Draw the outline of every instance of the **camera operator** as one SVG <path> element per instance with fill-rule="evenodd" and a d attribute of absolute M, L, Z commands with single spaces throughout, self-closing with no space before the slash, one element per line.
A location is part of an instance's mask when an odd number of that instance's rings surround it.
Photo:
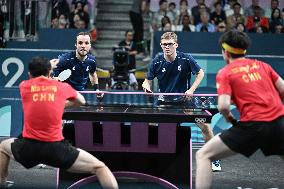
<path fill-rule="evenodd" d="M 119 42 L 118 46 L 124 48 L 128 53 L 128 70 L 130 71 L 134 69 L 136 69 L 136 59 L 135 55 L 139 52 L 137 51 L 137 47 L 136 43 L 133 40 L 133 36 L 134 34 L 132 30 L 127 30 L 125 33 L 125 39 L 120 42 Z M 138 87 L 138 83 L 134 74 L 132 73 L 130 73 L 129 76 L 129 82 L 131 87 L 136 90 Z"/>

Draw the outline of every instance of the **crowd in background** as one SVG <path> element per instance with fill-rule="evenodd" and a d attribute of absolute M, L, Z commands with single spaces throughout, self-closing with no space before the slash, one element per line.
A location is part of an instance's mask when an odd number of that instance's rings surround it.
<path fill-rule="evenodd" d="M 261 7 L 258 0 L 250 0 L 251 4 L 247 7 L 243 7 L 241 3 L 237 0 L 229 0 L 225 1 L 221 0 L 214 0 L 212 5 L 207 5 L 205 0 L 196 0 L 197 5 L 190 8 L 187 0 L 180 0 L 178 6 L 176 3 L 169 0 L 159 0 L 159 9 L 155 12 L 152 13 L 152 26 L 153 30 L 170 31 L 210 32 L 223 32 L 235 28 L 241 31 L 247 32 L 264 33 L 283 33 L 284 15 L 284 8 L 279 6 L 279 0 L 271 0 L 270 7 Z"/>
<path fill-rule="evenodd" d="M 130 18 L 134 32 L 134 41 L 138 42 L 143 42 L 146 50 L 149 49 L 151 35 L 152 31 L 173 31 L 196 32 L 222 32 L 234 28 L 244 32 L 267 33 L 284 33 L 284 8 L 279 6 L 279 0 L 270 0 L 270 6 L 266 7 L 261 7 L 258 0 L 249 0 L 250 5 L 245 7 L 237 0 L 212 0 L 209 6 L 205 0 L 196 0 L 196 6 L 189 6 L 188 0 L 159 0 L 159 5 L 158 9 L 153 11 L 150 8 L 154 1 L 146 0 L 133 0 L 133 5 L 130 11 Z M 0 42 L 4 38 L 11 38 L 15 37 L 24 38 L 30 35 L 34 36 L 39 28 L 67 28 L 90 29 L 94 27 L 95 16 L 93 8 L 96 0 L 63 0 L 33 1 L 0 0 Z"/>

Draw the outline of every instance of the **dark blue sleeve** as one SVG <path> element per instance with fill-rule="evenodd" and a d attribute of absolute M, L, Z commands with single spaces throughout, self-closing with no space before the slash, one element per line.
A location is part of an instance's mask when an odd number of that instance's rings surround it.
<path fill-rule="evenodd" d="M 201 68 L 198 64 L 196 60 L 189 54 L 188 53 L 187 58 L 189 61 L 188 62 L 191 69 L 192 74 L 195 75 L 199 72 Z"/>
<path fill-rule="evenodd" d="M 159 60 L 159 58 L 157 54 L 156 56 L 151 62 L 148 67 L 147 77 L 145 77 L 149 80 L 153 80 L 156 76 L 155 71 L 155 65 Z"/>
<path fill-rule="evenodd" d="M 91 58 L 90 56 L 90 73 L 94 73 L 96 70 L 96 59 L 93 55 Z"/>
<path fill-rule="evenodd" d="M 64 56 L 59 55 L 58 57 L 59 61 L 59 63 L 58 63 L 56 68 L 53 69 L 52 77 L 58 77 L 58 76 L 63 70 L 68 69 L 67 62 L 68 64 L 66 57 Z"/>

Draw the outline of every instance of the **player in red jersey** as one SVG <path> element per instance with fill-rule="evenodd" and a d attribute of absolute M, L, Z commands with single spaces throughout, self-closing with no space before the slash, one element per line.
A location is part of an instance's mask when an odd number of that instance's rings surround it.
<path fill-rule="evenodd" d="M 40 57 L 34 57 L 29 65 L 29 80 L 23 81 L 20 85 L 20 91 L 24 113 L 24 124 L 22 138 L 13 138 L 2 141 L 0 145 L 0 186 L 5 187 L 8 174 L 9 159 L 13 158 L 27 168 L 31 168 L 40 163 L 43 163 L 52 166 L 61 168 L 71 172 L 96 174 L 103 188 L 112 189 L 117 189 L 118 185 L 112 173 L 105 164 L 84 150 L 78 149 L 65 142 L 62 133 L 62 116 L 64 111 L 64 107 L 80 105 L 86 104 L 83 96 L 72 88 L 69 84 L 59 82 L 50 78 L 51 66 L 50 62 L 46 58 Z"/>
<path fill-rule="evenodd" d="M 250 43 L 249 37 L 244 33 L 234 30 L 225 33 L 221 36 L 220 41 L 223 57 L 227 65 L 217 73 L 218 109 L 228 122 L 232 122 L 233 126 L 221 134 L 214 137 L 201 148 L 196 154 L 197 167 L 196 174 L 196 189 L 206 189 L 210 188 L 212 182 L 211 161 L 215 159 L 220 159 L 240 153 L 248 157 L 252 155 L 256 150 L 261 149 L 265 156 L 274 155 L 280 155 L 284 160 L 284 107 L 282 103 L 284 99 L 284 80 L 273 70 L 271 66 L 263 62 L 257 60 L 245 58 L 246 50 Z M 232 100 L 234 102 L 241 115 L 239 122 L 235 119 L 230 111 L 230 106 Z"/>

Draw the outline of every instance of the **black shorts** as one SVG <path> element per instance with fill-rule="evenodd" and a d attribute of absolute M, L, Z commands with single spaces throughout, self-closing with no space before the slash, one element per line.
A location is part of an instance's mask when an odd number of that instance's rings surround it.
<path fill-rule="evenodd" d="M 252 155 L 256 150 L 261 149 L 265 156 L 274 155 L 284 155 L 284 117 L 282 116 L 270 122 L 238 122 L 236 125 L 225 131 L 220 135 L 221 140 L 232 150 L 238 153 L 240 153 L 248 157 Z"/>
<path fill-rule="evenodd" d="M 45 142 L 39 141 L 32 139 L 23 138 L 19 138 L 14 141 L 11 146 L 12 153 L 16 161 L 23 165 L 26 168 L 30 168 L 35 166 L 41 163 L 47 165 L 64 169 L 67 169 L 71 167 L 79 155 L 79 151 L 74 147 L 66 141 L 50 142 Z"/>

